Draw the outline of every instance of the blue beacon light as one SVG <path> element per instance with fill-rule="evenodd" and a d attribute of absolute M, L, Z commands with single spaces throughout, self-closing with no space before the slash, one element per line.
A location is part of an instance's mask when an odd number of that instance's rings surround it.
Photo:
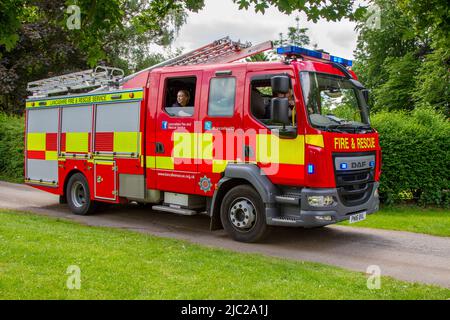
<path fill-rule="evenodd" d="M 324 52 L 313 50 L 308 49 L 296 46 L 286 46 L 284 47 L 277 48 L 277 53 L 281 55 L 307 56 L 308 57 L 325 60 L 341 64 L 348 67 L 352 67 L 353 63 L 352 60 L 348 60 L 340 57 L 334 56 Z"/>
<path fill-rule="evenodd" d="M 314 172 L 314 165 L 312 164 L 308 164 L 307 168 L 308 174 L 313 174 Z"/>

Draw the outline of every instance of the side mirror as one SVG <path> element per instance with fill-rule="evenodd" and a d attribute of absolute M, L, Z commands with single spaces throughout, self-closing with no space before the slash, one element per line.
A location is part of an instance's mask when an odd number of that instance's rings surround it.
<path fill-rule="evenodd" d="M 290 118 L 289 117 L 289 102 L 288 98 L 273 98 L 271 101 L 271 120 L 277 123 L 281 123 L 284 125 L 288 125 L 292 123 Z"/>
<path fill-rule="evenodd" d="M 271 78 L 271 85 L 273 94 L 286 94 L 289 92 L 290 86 L 290 78 L 287 76 L 275 76 Z"/>
<path fill-rule="evenodd" d="M 370 92 L 371 91 L 367 89 L 363 89 L 362 92 L 364 98 L 367 105 L 369 104 Z"/>

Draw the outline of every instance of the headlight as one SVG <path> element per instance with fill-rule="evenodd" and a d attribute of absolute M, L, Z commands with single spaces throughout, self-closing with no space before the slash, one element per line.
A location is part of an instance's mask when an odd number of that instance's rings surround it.
<path fill-rule="evenodd" d="M 335 201 L 334 200 L 333 196 L 308 196 L 308 203 L 310 206 L 317 207 L 324 207 L 333 205 Z"/>

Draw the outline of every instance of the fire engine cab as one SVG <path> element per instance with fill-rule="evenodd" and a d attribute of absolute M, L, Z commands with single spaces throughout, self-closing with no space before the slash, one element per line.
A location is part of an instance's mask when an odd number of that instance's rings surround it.
<path fill-rule="evenodd" d="M 235 62 L 272 47 L 270 42 L 253 47 L 224 38 L 199 49 L 127 77 L 119 69 L 103 67 L 29 83 L 28 89 L 34 94 L 26 101 L 25 182 L 34 187 L 60 196 L 61 202 L 67 202 L 73 213 L 82 215 L 91 214 L 101 202 L 120 204 L 129 202 L 148 203 L 155 210 L 185 215 L 205 214 L 211 217 L 211 230 L 223 228 L 237 241 L 254 242 L 262 239 L 273 226 L 319 227 L 345 220 L 356 222 L 377 211 L 379 206 L 378 183 L 380 176 L 381 152 L 377 133 L 370 125 L 367 91 L 350 68 L 352 62 L 323 52 L 291 46 L 276 49 L 285 58 L 278 62 Z"/>

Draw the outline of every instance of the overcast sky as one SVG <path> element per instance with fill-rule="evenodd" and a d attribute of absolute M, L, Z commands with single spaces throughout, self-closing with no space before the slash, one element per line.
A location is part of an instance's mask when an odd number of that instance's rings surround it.
<path fill-rule="evenodd" d="M 296 26 L 295 18 L 298 14 L 288 16 L 281 13 L 276 9 L 268 9 L 264 15 L 260 13 L 256 14 L 253 9 L 245 10 L 238 10 L 238 6 L 230 0 L 206 0 L 204 9 L 197 13 L 190 13 L 186 23 L 181 29 L 179 35 L 174 43 L 174 47 L 183 47 L 186 52 L 228 35 L 234 40 L 248 41 L 255 45 L 261 42 L 278 39 L 280 32 L 287 33 L 288 26 Z M 316 24 L 307 20 L 305 14 L 300 14 L 300 26 L 309 28 L 308 35 L 312 44 L 317 43 L 319 48 L 323 49 L 334 55 L 353 60 L 353 52 L 356 47 L 357 32 L 355 30 L 355 24 L 347 20 L 343 20 L 339 22 L 328 22 L 322 19 Z"/>

